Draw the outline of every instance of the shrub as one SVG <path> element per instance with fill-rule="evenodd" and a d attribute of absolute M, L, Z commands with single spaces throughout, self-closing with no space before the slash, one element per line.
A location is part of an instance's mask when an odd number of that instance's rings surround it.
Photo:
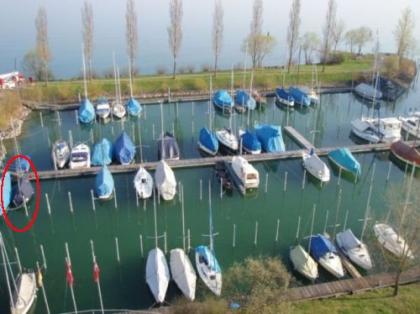
<path fill-rule="evenodd" d="M 159 75 L 163 75 L 167 74 L 167 70 L 166 67 L 162 66 L 158 66 L 156 69 L 156 74 Z"/>
<path fill-rule="evenodd" d="M 194 65 L 189 65 L 185 67 L 186 72 L 191 74 L 194 73 L 195 68 Z"/>
<path fill-rule="evenodd" d="M 343 63 L 345 60 L 345 56 L 344 54 L 340 52 L 335 52 L 337 53 L 333 53 L 329 54 L 328 58 L 326 62 L 327 65 L 335 65 Z M 321 63 L 325 62 L 323 61 L 325 60 L 321 60 Z"/>
<path fill-rule="evenodd" d="M 202 72 L 211 72 L 209 71 L 213 68 L 208 64 L 203 64 L 201 68 Z"/>

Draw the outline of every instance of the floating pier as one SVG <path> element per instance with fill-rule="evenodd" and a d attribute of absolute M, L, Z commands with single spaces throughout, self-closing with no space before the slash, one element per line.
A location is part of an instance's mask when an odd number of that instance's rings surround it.
<path fill-rule="evenodd" d="M 298 144 L 301 148 L 309 150 L 314 147 L 312 143 L 311 143 L 299 132 L 294 128 L 290 126 L 286 126 L 285 128 L 284 126 L 284 131 Z"/>

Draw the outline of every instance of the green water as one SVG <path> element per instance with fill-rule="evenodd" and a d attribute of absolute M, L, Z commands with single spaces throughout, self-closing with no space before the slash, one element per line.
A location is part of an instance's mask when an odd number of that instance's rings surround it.
<path fill-rule="evenodd" d="M 341 230 L 346 212 L 348 211 L 348 225 L 359 237 L 363 225 L 371 175 L 375 166 L 370 216 L 364 239 L 369 246 L 376 266 L 371 272 L 381 271 L 382 262 L 371 227 L 375 220 L 384 219 L 388 211 L 383 197 L 391 184 L 404 182 L 404 171 L 390 163 L 388 153 L 380 154 L 362 154 L 356 156 L 362 165 L 362 176 L 357 183 L 339 177 L 335 171 L 329 184 L 321 188 L 309 178 L 303 181 L 303 170 L 300 160 L 258 163 L 254 165 L 260 171 L 261 185 L 257 194 L 242 198 L 237 192 L 220 197 L 220 190 L 212 168 L 176 170 L 175 175 L 185 188 L 185 208 L 186 226 L 191 232 L 191 247 L 208 243 L 208 238 L 201 236 L 208 233 L 208 204 L 207 183 L 211 181 L 214 226 L 219 235 L 215 237 L 215 249 L 221 267 L 226 270 L 233 263 L 249 256 L 267 255 L 280 257 L 289 268 L 288 249 L 294 243 L 298 217 L 302 217 L 301 238 L 309 235 L 313 204 L 317 205 L 314 232 L 322 232 L 326 223 L 328 233 L 334 233 L 334 225 L 339 224 L 336 231 Z M 65 282 L 64 243 L 68 242 L 75 280 L 75 296 L 79 310 L 99 308 L 98 294 L 92 278 L 92 260 L 89 240 L 93 240 L 96 254 L 101 271 L 101 285 L 105 308 L 131 309 L 148 308 L 154 303 L 144 279 L 147 252 L 154 247 L 153 207 L 150 201 L 137 205 L 132 181 L 135 174 L 114 175 L 117 194 L 118 208 L 114 208 L 114 202 L 96 203 L 96 211 L 92 209 L 90 193 L 94 183 L 94 177 L 42 182 L 42 201 L 38 219 L 31 231 L 24 234 L 12 233 L 2 221 L 0 228 L 5 237 L 9 255 L 13 257 L 13 247 L 18 248 L 23 267 L 34 268 L 36 261 L 42 262 L 40 244 L 44 247 L 47 265 L 44 282 L 52 314 L 73 311 L 70 293 Z M 51 169 L 49 143 L 60 137 L 68 138 L 68 130 L 72 131 L 74 142 L 89 141 L 92 133 L 95 141 L 105 136 L 114 141 L 123 128 L 131 135 L 135 134 L 136 145 L 140 145 L 140 133 L 143 159 L 149 161 L 157 159 L 157 148 L 153 136 L 160 132 L 160 106 L 150 105 L 141 120 L 126 120 L 123 126 L 117 121 L 86 128 L 76 124 L 74 112 L 61 112 L 59 124 L 57 114 L 43 112 L 43 128 L 38 113 L 33 113 L 24 125 L 24 134 L 17 139 L 19 149 L 30 156 L 38 169 Z M 287 112 L 278 108 L 270 101 L 264 112 L 252 114 L 249 118 L 245 115 L 235 115 L 231 124 L 236 128 L 259 122 L 266 122 L 286 125 L 287 121 L 310 140 L 314 133 L 317 147 L 351 144 L 350 120 L 368 112 L 368 107 L 357 100 L 351 94 L 323 95 L 321 106 L 302 111 Z M 208 103 L 203 102 L 164 105 L 165 130 L 174 130 L 180 145 L 182 158 L 198 157 L 196 142 L 199 129 L 208 123 Z M 167 233 L 167 250 L 182 246 L 181 214 L 180 203 L 177 199 L 171 202 L 159 203 L 157 213 L 159 234 Z M 405 96 L 396 104 L 385 104 L 380 112 L 382 116 L 403 114 L 414 105 L 417 94 L 416 89 Z M 3 272 L 0 277 L 0 308 L 8 309 L 8 298 Z M 22 210 L 9 215 L 17 226 L 23 226 L 28 219 Z M 171 281 L 167 297 L 169 302 L 181 294 Z M 213 125 L 218 128 L 229 124 L 228 118 L 215 115 Z M 40 290 L 35 313 L 46 313 Z M 69 212 L 68 192 L 72 193 L 74 213 Z M 298 146 L 284 135 L 287 148 L 293 149 Z M 15 146 L 14 141 L 6 141 L 7 150 L 12 154 Z M 49 196 L 52 212 L 48 214 L 45 199 L 45 192 Z M 332 280 L 331 276 L 321 270 L 321 281 Z M 118 238 L 120 262 L 117 261 L 115 238 Z M 140 252 L 140 234 L 143 238 L 144 258 Z M 233 228 L 236 224 L 236 244 L 233 249 Z M 305 280 L 296 275 L 297 284 L 307 284 Z M 341 188 L 341 205 L 337 211 L 337 200 Z M 204 286 L 199 283 L 197 294 L 205 292 Z M 200 179 L 203 183 L 202 200 L 200 200 Z M 279 223 L 278 242 L 275 241 L 278 219 Z M 161 237 L 158 244 L 163 250 L 164 242 Z M 268 175 L 267 194 L 265 190 L 266 174 Z M 258 223 L 258 233 L 255 239 L 255 224 Z M 391 168 L 389 183 L 386 177 Z M 330 217 L 325 224 L 327 211 Z M 306 239 L 302 239 L 302 244 L 307 245 Z M 286 191 L 284 190 L 287 171 Z"/>

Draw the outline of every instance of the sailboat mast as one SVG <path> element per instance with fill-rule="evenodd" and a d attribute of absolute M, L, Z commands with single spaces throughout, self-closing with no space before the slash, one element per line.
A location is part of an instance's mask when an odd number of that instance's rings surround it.
<path fill-rule="evenodd" d="M 242 85 L 245 90 L 246 82 L 247 65 L 247 63 L 248 47 L 246 47 L 244 58 L 244 61 L 243 66 L 244 64 L 243 71 L 243 78 Z"/>
<path fill-rule="evenodd" d="M 212 128 L 212 122 L 211 124 L 212 116 L 211 102 L 212 94 L 212 88 L 213 90 L 212 83 L 212 77 L 210 74 L 209 87 L 209 101 L 208 105 L 209 123 L 209 129 L 211 132 Z"/>
<path fill-rule="evenodd" d="M 117 79 L 116 64 L 115 57 L 115 53 L 113 53 L 113 64 L 114 76 L 115 92 L 115 101 L 117 104 L 118 100 L 118 90 L 117 83 L 118 85 Z"/>
<path fill-rule="evenodd" d="M 311 228 L 308 244 L 308 252 L 310 252 L 311 243 L 312 239 L 314 224 L 315 215 L 316 211 L 316 204 L 314 204 L 313 207 L 312 219 L 311 224 Z"/>
<path fill-rule="evenodd" d="M 2 235 L 0 234 L 0 247 L 3 263 L 6 280 L 8 290 L 10 301 L 11 307 L 14 312 L 15 309 L 11 288 L 10 284 L 8 271 L 6 265 L 5 253 L 4 252 L 5 249 Z"/>
<path fill-rule="evenodd" d="M 122 103 L 121 87 L 120 75 L 119 68 L 117 65 L 117 73 L 118 89 L 118 101 L 121 105 Z"/>
<path fill-rule="evenodd" d="M 157 222 L 156 205 L 156 193 L 153 193 L 154 197 L 153 212 L 154 210 L 154 228 L 155 244 L 155 248 L 158 248 L 158 241 L 157 226 Z"/>
<path fill-rule="evenodd" d="M 231 96 L 233 99 L 234 95 L 234 69 L 232 64 L 231 71 Z"/>
<path fill-rule="evenodd" d="M 87 89 L 86 72 L 86 64 L 84 50 L 82 45 L 82 55 L 83 71 L 84 87 L 84 96 L 86 100 L 87 98 Z"/>
<path fill-rule="evenodd" d="M 213 251 L 214 246 L 213 243 L 213 231 L 212 214 L 211 197 L 211 184 L 209 180 L 209 239 L 210 241 L 209 246 L 211 251 Z"/>
<path fill-rule="evenodd" d="M 182 195 L 181 196 L 182 204 L 181 208 L 182 212 L 182 232 L 183 242 L 183 246 L 184 252 L 186 248 L 185 237 L 185 222 L 184 205 L 184 201 L 185 203 L 184 196 L 184 189 L 183 185 L 181 191 Z"/>
<path fill-rule="evenodd" d="M 161 124 L 161 156 L 160 156 L 162 161 L 164 158 L 164 143 L 163 120 L 164 122 L 163 115 L 163 104 L 161 100 L 160 104 L 160 108 Z"/>
<path fill-rule="evenodd" d="M 130 97 L 133 98 L 133 94 L 132 79 L 131 61 L 129 59 L 128 67 L 129 65 L 129 76 L 130 92 Z"/>

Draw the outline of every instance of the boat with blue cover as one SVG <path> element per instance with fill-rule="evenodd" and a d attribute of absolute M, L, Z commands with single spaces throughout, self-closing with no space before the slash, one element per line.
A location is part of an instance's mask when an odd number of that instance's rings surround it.
<path fill-rule="evenodd" d="M 246 152 L 253 155 L 258 154 L 260 154 L 262 150 L 262 146 L 255 132 L 254 132 L 247 130 L 241 135 L 242 145 L 242 149 Z"/>
<path fill-rule="evenodd" d="M 18 157 L 13 163 L 11 167 L 11 170 L 16 171 L 14 172 L 27 173 L 31 169 L 30 164 L 27 160 L 21 157 Z M 30 157 L 28 156 L 24 156 L 27 157 L 29 159 Z"/>
<path fill-rule="evenodd" d="M 12 190 L 12 199 L 10 207 L 13 209 L 17 209 L 21 208 L 31 200 L 35 192 L 34 189 L 27 176 L 23 176 L 18 179 L 18 180 L 16 184 Z"/>
<path fill-rule="evenodd" d="M 95 183 L 95 192 L 97 197 L 101 200 L 106 200 L 111 198 L 113 194 L 114 188 L 114 180 L 112 175 L 108 168 L 104 165 L 100 170 L 96 176 Z"/>
<path fill-rule="evenodd" d="M 297 104 L 302 106 L 307 107 L 311 105 L 311 100 L 307 93 L 302 90 L 302 89 L 295 87 L 290 87 L 289 90 L 290 95 L 293 97 L 295 104 Z"/>
<path fill-rule="evenodd" d="M 335 276 L 339 278 L 344 277 L 344 271 L 341 260 L 334 245 L 326 236 L 319 234 L 310 237 L 310 252 L 317 262 L 322 266 L 329 272 Z"/>
<path fill-rule="evenodd" d="M 276 88 L 275 92 L 276 100 L 276 104 L 280 105 L 284 105 L 288 107 L 294 107 L 295 100 L 294 99 L 291 95 L 287 89 L 283 88 Z"/>
<path fill-rule="evenodd" d="M 213 96 L 212 102 L 215 107 L 225 113 L 231 113 L 234 106 L 234 103 L 231 96 L 230 95 L 226 90 L 218 90 Z"/>
<path fill-rule="evenodd" d="M 111 165 L 112 161 L 112 144 L 108 139 L 104 138 L 100 141 L 100 142 L 95 144 L 93 150 L 91 164 L 95 166 Z"/>
<path fill-rule="evenodd" d="M 275 125 L 257 125 L 255 127 L 256 135 L 262 146 L 263 151 L 268 153 L 281 152 L 285 152 L 285 145 L 283 140 L 281 126 Z"/>
<path fill-rule="evenodd" d="M 11 202 L 12 194 L 12 182 L 10 172 L 6 172 L 6 173 L 3 180 L 2 197 L 3 197 L 3 207 L 5 211 L 7 211 Z M 0 216 L 3 215 L 3 211 L 1 208 L 0 215 Z"/>
<path fill-rule="evenodd" d="M 333 151 L 328 154 L 328 158 L 339 168 L 356 176 L 360 175 L 361 173 L 361 165 L 356 159 L 350 151 L 349 149 L 345 148 L 340 148 Z"/>
<path fill-rule="evenodd" d="M 243 112 L 247 110 L 255 110 L 256 106 L 257 106 L 256 101 L 247 91 L 243 90 L 237 90 L 235 96 L 235 107 L 239 112 Z"/>
<path fill-rule="evenodd" d="M 95 119 L 95 111 L 94 107 L 88 98 L 84 98 L 81 102 L 78 111 L 79 121 L 84 124 L 88 124 L 92 123 Z"/>
<path fill-rule="evenodd" d="M 123 132 L 117 139 L 114 144 L 114 157 L 119 163 L 123 165 L 127 165 L 133 162 L 134 161 L 135 153 L 136 153 L 134 144 L 126 132 Z"/>
<path fill-rule="evenodd" d="M 96 103 L 96 114 L 98 117 L 99 118 L 103 120 L 107 120 L 110 117 L 111 111 L 110 103 L 106 97 L 99 97 Z"/>
<path fill-rule="evenodd" d="M 142 111 L 142 107 L 140 103 L 133 97 L 132 98 L 131 96 L 126 105 L 127 109 L 127 111 L 129 114 L 130 115 L 136 117 L 140 116 Z"/>
<path fill-rule="evenodd" d="M 215 134 L 215 133 L 207 128 L 202 128 L 199 133 L 198 146 L 201 150 L 208 154 L 212 156 L 216 155 L 219 149 L 219 143 Z"/>

